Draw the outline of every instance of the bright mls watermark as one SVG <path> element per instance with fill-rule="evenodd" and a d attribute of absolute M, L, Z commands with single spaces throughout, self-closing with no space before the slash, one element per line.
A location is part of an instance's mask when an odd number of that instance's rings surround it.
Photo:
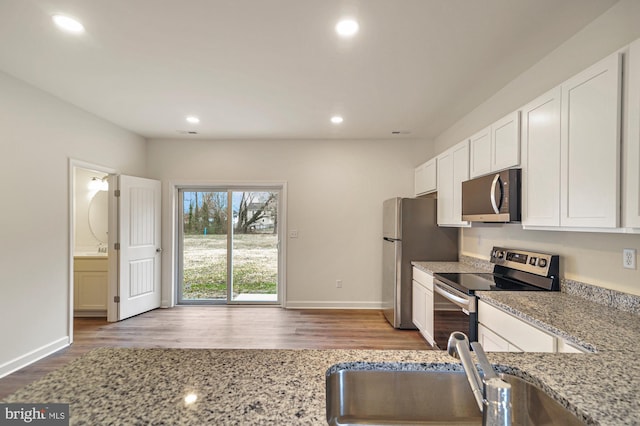
<path fill-rule="evenodd" d="M 50 404 L 37 404 L 11 403 L 9 404 L 0 404 L 0 426 L 11 425 L 27 425 L 50 426 L 69 426 L 69 404 L 54 403 Z"/>

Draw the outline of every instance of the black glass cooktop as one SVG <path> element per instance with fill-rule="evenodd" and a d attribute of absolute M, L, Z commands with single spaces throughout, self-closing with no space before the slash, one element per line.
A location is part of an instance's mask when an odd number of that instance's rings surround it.
<path fill-rule="evenodd" d="M 433 276 L 439 280 L 466 294 L 472 294 L 478 291 L 530 291 L 543 290 L 541 288 L 516 281 L 494 273 L 437 273 Z"/>

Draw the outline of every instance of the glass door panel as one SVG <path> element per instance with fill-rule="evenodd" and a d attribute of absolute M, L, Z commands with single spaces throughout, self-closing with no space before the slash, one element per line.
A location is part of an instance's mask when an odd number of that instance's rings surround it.
<path fill-rule="evenodd" d="M 237 302 L 278 302 L 278 240 L 278 191 L 232 191 L 233 223 L 231 230 L 231 271 L 230 301 Z"/>
<path fill-rule="evenodd" d="M 281 189 L 276 187 L 254 191 L 231 188 L 182 188 L 178 190 L 180 211 L 178 225 L 178 304 L 264 303 L 269 304 L 279 303 L 279 269 L 280 265 L 278 213 Z"/>
<path fill-rule="evenodd" d="M 228 191 L 211 192 L 207 191 L 187 190 L 180 190 L 182 210 L 181 250 L 179 250 L 181 270 L 178 297 L 179 303 L 226 303 L 228 291 L 227 239 L 228 229 L 227 217 L 228 213 Z"/>

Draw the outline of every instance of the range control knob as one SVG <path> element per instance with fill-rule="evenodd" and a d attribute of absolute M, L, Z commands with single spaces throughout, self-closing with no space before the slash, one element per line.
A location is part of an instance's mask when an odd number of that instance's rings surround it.
<path fill-rule="evenodd" d="M 533 266 L 537 265 L 536 264 L 537 258 L 535 257 L 531 257 L 529 261 L 529 264 Z"/>
<path fill-rule="evenodd" d="M 542 267 L 543 268 L 547 266 L 547 260 L 542 258 L 540 260 L 539 258 L 538 266 Z"/>
<path fill-rule="evenodd" d="M 500 259 L 503 259 L 505 255 L 505 252 L 504 251 L 500 251 L 497 253 L 497 257 Z"/>

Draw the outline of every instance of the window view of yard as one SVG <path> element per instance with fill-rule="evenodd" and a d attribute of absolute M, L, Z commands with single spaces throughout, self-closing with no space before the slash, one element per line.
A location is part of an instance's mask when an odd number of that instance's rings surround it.
<path fill-rule="evenodd" d="M 277 193 L 267 192 L 233 192 L 231 197 L 233 217 L 231 226 L 232 238 L 231 262 L 233 271 L 232 288 L 232 299 L 253 301 L 276 300 L 278 276 Z M 228 192 L 183 192 L 183 239 L 182 262 L 183 269 L 182 290 L 182 300 L 226 300 L 228 280 L 227 274 L 228 200 Z"/>

